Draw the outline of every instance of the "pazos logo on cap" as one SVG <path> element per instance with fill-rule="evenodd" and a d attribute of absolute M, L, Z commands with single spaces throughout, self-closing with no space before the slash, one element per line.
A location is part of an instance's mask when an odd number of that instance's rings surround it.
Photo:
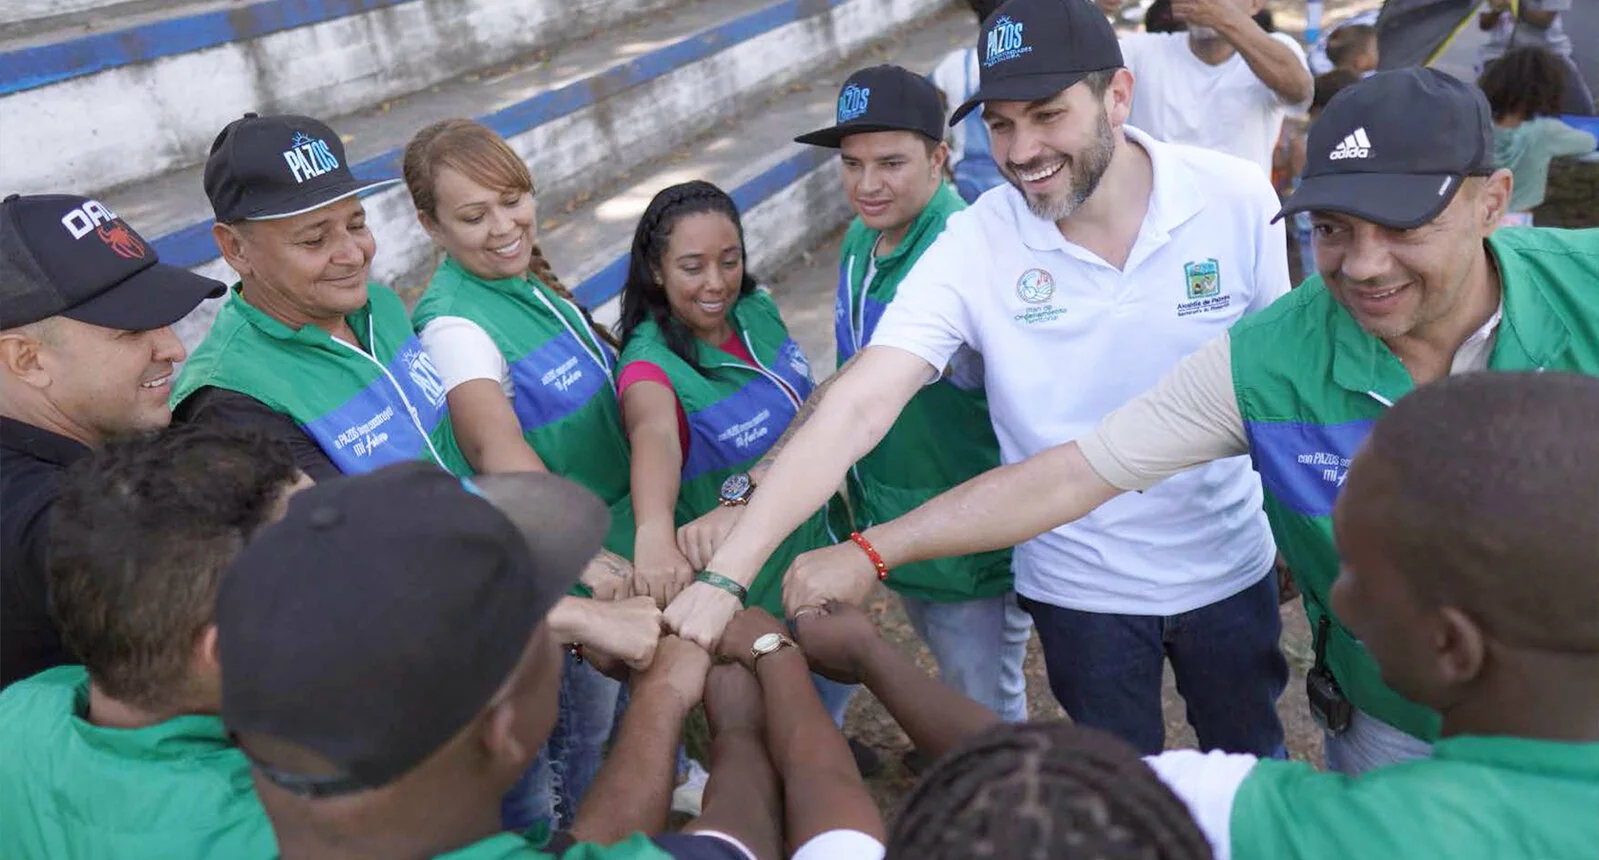
<path fill-rule="evenodd" d="M 987 33 L 983 64 L 985 68 L 1015 59 L 1032 52 L 1032 47 L 1025 45 L 1023 39 L 1024 23 L 1015 21 L 1007 15 L 999 17 Z"/>
<path fill-rule="evenodd" d="M 297 184 L 339 168 L 340 164 L 325 141 L 318 138 L 312 138 L 303 132 L 296 132 L 292 140 L 292 147 L 281 154 L 289 166 Z"/>
<path fill-rule="evenodd" d="M 852 83 L 845 87 L 838 100 L 837 121 L 841 123 L 852 121 L 864 115 L 868 108 L 871 90 Z"/>
<path fill-rule="evenodd" d="M 1371 143 L 1364 128 L 1360 127 L 1345 137 L 1332 151 L 1329 155 L 1329 160 L 1339 160 L 1371 157 Z"/>

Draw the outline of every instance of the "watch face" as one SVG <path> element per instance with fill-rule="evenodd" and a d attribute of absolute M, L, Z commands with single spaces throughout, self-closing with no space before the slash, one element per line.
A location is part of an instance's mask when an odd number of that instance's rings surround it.
<path fill-rule="evenodd" d="M 777 650 L 781 643 L 781 637 L 776 633 L 766 633 L 756 639 L 753 644 L 753 650 L 761 654 L 765 654 Z"/>
<path fill-rule="evenodd" d="M 720 490 L 721 499 L 727 501 L 736 501 L 741 499 L 749 493 L 752 485 L 748 473 L 735 473 L 727 478 L 723 483 Z"/>

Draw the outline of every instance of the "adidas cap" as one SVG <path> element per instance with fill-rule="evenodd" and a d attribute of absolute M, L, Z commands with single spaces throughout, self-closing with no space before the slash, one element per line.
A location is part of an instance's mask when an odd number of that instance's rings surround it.
<path fill-rule="evenodd" d="M 1306 146 L 1307 162 L 1299 189 L 1287 199 L 1277 219 L 1302 211 L 1330 211 L 1343 213 L 1395 229 L 1410 229 L 1432 221 L 1448 206 L 1467 176 L 1484 176 L 1493 172 L 1491 111 L 1480 89 L 1434 69 L 1414 67 L 1377 73 L 1341 91 L 1327 105 L 1310 130 Z"/>

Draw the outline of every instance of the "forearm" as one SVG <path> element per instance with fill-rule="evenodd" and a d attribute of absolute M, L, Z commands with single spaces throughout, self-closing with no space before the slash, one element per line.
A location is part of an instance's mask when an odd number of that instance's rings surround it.
<path fill-rule="evenodd" d="M 845 829 L 866 833 L 881 841 L 886 837 L 883 822 L 863 784 L 843 735 L 839 732 L 816 693 L 804 656 L 796 649 L 786 649 L 757 660 L 756 669 L 762 686 L 767 723 L 767 748 L 784 787 L 787 853 L 791 853 L 825 831 Z"/>
<path fill-rule="evenodd" d="M 909 737 L 915 747 L 936 759 L 958 744 L 999 721 L 995 713 L 929 675 L 885 640 L 875 639 L 863 661 L 865 669 L 864 684 L 881 703 Z"/>
<path fill-rule="evenodd" d="M 587 598 L 572 596 L 565 596 L 551 609 L 546 618 L 546 623 L 557 641 L 565 643 L 582 642 L 594 621 L 593 601 Z"/>
<path fill-rule="evenodd" d="M 1290 47 L 1273 38 L 1247 16 L 1239 14 L 1228 18 L 1217 29 L 1239 53 L 1255 75 L 1285 103 L 1296 104 L 1306 101 L 1312 97 L 1314 82 L 1309 72 Z"/>
<path fill-rule="evenodd" d="M 782 798 L 776 772 L 767 754 L 764 740 L 757 729 L 739 728 L 714 732 L 711 743 L 710 779 L 705 790 L 702 813 L 689 829 L 716 831 L 734 836 L 762 860 L 783 857 L 781 828 Z"/>
<path fill-rule="evenodd" d="M 477 473 L 520 472 L 547 472 L 547 467 L 525 440 L 519 437 L 513 441 L 497 441 L 486 444 L 471 444 L 463 434 L 457 434 L 463 454 Z"/>
<path fill-rule="evenodd" d="M 936 497 L 895 520 L 870 528 L 864 534 L 891 568 L 918 561 L 957 556 L 1010 547 L 1086 515 L 1121 492 L 1098 475 L 1088 463 L 1075 442 L 1049 448 L 1024 461 L 990 470 Z"/>
<path fill-rule="evenodd" d="M 682 462 L 680 445 L 674 432 L 669 434 L 654 428 L 643 428 L 631 434 L 632 457 L 630 469 L 630 486 L 637 531 L 640 535 L 653 531 L 675 534 L 675 511 L 680 485 Z"/>
<path fill-rule="evenodd" d="M 665 830 L 676 773 L 676 753 L 681 737 L 682 723 L 693 703 L 686 703 L 671 689 L 643 687 L 637 688 L 624 714 L 620 732 L 581 805 L 572 832 L 579 841 L 609 845 L 637 833 L 656 833 Z"/>

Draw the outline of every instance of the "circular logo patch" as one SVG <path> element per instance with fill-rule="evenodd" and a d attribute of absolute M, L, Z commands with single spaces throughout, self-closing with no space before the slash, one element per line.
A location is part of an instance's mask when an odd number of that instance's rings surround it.
<path fill-rule="evenodd" d="M 1054 295 L 1054 280 L 1050 273 L 1042 269 L 1034 268 L 1026 271 L 1022 274 L 1017 283 L 1017 294 L 1024 301 L 1031 304 L 1039 304 L 1047 301 Z"/>

